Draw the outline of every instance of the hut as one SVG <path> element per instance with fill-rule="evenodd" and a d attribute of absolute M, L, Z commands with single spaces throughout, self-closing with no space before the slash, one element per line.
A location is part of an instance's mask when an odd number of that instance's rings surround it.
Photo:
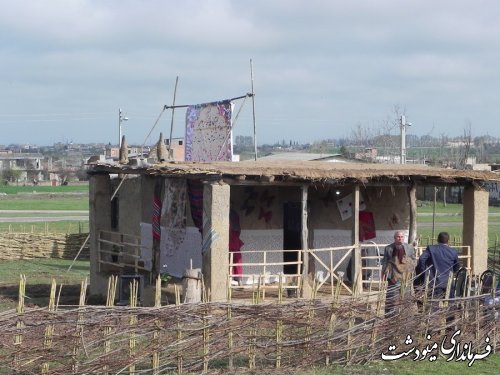
<path fill-rule="evenodd" d="M 261 161 L 197 163 L 193 162 L 165 162 L 153 165 L 118 165 L 96 164 L 90 170 L 90 211 L 91 293 L 105 295 L 109 274 L 140 278 L 144 304 L 150 304 L 155 277 L 161 274 L 181 276 L 187 268 L 201 268 L 205 285 L 212 300 L 226 300 L 228 285 L 243 288 L 254 283 L 256 276 L 264 286 L 282 279 L 302 296 L 310 296 L 315 285 L 341 283 L 349 293 L 355 284 L 366 285 L 375 278 L 379 264 L 370 261 L 371 251 L 391 242 L 395 230 L 404 230 L 410 243 L 417 237 L 416 216 L 417 212 L 416 189 L 420 186 L 461 186 L 463 190 L 463 252 L 461 256 L 473 273 L 478 274 L 487 269 L 488 225 L 488 190 L 483 187 L 486 182 L 500 180 L 500 176 L 484 171 L 441 169 L 415 165 L 331 163 L 319 161 L 274 161 Z"/>

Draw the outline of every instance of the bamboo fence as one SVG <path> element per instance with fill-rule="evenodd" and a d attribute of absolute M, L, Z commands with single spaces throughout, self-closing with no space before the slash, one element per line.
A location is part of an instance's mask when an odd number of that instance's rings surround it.
<path fill-rule="evenodd" d="M 408 356 L 408 360 L 443 360 L 464 360 L 464 369 L 475 359 L 467 354 L 493 352 L 500 349 L 497 334 L 500 323 L 498 316 L 499 306 L 486 302 L 496 293 L 469 296 L 446 300 L 434 300 L 428 288 L 403 294 L 404 282 L 401 291 L 402 297 L 396 305 L 396 314 L 386 317 L 384 313 L 385 287 L 370 293 L 355 293 L 348 297 L 340 294 L 340 283 L 333 296 L 327 298 L 295 299 L 283 298 L 285 290 L 281 279 L 277 302 L 263 302 L 257 290 L 251 302 L 232 300 L 230 287 L 227 302 L 209 302 L 205 292 L 201 303 L 182 304 L 179 289 L 175 288 L 175 304 L 161 306 L 161 281 L 156 282 L 155 306 L 143 308 L 138 301 L 138 287 L 135 281 L 131 282 L 129 306 L 114 306 L 117 284 L 116 276 L 109 279 L 108 296 L 105 306 L 85 305 L 87 282 L 82 282 L 79 304 L 74 306 L 59 305 L 58 285 L 53 281 L 48 307 L 28 308 L 24 305 L 26 282 L 24 277 L 20 281 L 18 309 L 0 313 L 0 373 L 39 374 L 168 374 L 270 371 L 294 371 L 318 365 L 340 366 L 363 363 L 382 358 L 382 353 L 403 352 L 411 347 L 421 349 Z M 452 353 L 445 356 L 439 346 L 450 347 L 451 334 L 459 343 Z"/>

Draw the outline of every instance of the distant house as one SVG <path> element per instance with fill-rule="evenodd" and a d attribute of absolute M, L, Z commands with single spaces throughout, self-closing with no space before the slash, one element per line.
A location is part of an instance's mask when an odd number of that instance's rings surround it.
<path fill-rule="evenodd" d="M 11 169 L 19 171 L 20 174 L 17 182 L 26 183 L 31 183 L 34 181 L 39 181 L 43 180 L 43 166 L 44 156 L 40 154 L 28 153 L 2 153 L 0 156 L 0 171 Z"/>
<path fill-rule="evenodd" d="M 212 300 L 224 300 L 227 296 L 226 289 L 232 277 L 249 278 L 263 274 L 269 279 L 281 275 L 304 296 L 311 295 L 314 280 L 321 272 L 323 282 L 340 282 L 350 293 L 353 283 L 369 282 L 361 251 L 364 244 L 385 244 L 392 241 L 394 231 L 403 230 L 411 242 L 417 234 L 416 219 L 416 187 L 421 185 L 464 186 L 463 244 L 471 248 L 466 260 L 474 273 L 480 273 L 487 268 L 488 214 L 483 208 L 488 204 L 488 191 L 480 186 L 487 181 L 500 181 L 500 176 L 489 172 L 463 171 L 433 168 L 415 165 L 395 165 L 340 163 L 317 161 L 262 160 L 262 161 L 198 163 L 184 162 L 170 162 L 147 166 L 95 164 L 90 167 L 90 202 L 91 294 L 106 294 L 108 275 L 139 276 L 143 280 L 145 304 L 152 303 L 152 290 L 156 276 L 162 272 L 181 277 L 186 268 L 202 268 L 204 281 Z M 241 247 L 242 264 L 229 252 L 230 240 L 232 246 Z"/>

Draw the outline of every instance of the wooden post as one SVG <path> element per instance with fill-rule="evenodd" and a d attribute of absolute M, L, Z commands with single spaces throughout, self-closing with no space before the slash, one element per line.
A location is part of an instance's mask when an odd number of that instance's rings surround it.
<path fill-rule="evenodd" d="M 302 214 L 301 227 L 302 231 L 301 238 L 302 251 L 303 255 L 302 264 L 302 298 L 311 298 L 312 294 L 312 285 L 314 278 L 314 258 L 310 257 L 309 250 L 308 214 L 308 186 L 304 184 L 301 188 L 301 200 Z"/>
<path fill-rule="evenodd" d="M 436 210 L 437 191 L 437 187 L 435 185 L 434 190 L 433 211 L 432 224 L 432 231 L 431 244 L 434 243 L 435 243 L 435 228 Z"/>
<path fill-rule="evenodd" d="M 83 320 L 84 320 L 83 307 L 85 306 L 85 302 L 88 282 L 86 277 L 81 283 L 81 287 L 79 301 L 79 309 L 76 328 L 75 337 L 75 344 L 73 349 L 73 353 L 72 360 L 73 361 L 72 368 L 72 374 L 78 374 L 78 356 L 80 344 L 82 340 L 83 334 L 84 325 Z"/>
<path fill-rule="evenodd" d="M 352 263 L 352 271 L 353 293 L 355 289 L 359 292 L 362 292 L 361 277 L 361 269 L 362 265 L 361 256 L 361 250 L 359 240 L 359 222 L 360 190 L 359 185 L 355 185 L 353 189 L 353 218 L 352 237 L 352 241 L 354 248 L 354 260 Z"/>
<path fill-rule="evenodd" d="M 415 183 L 412 183 L 408 190 L 409 203 L 410 209 L 410 216 L 408 243 L 413 244 L 416 239 L 417 229 L 417 215 L 416 192 L 416 187 Z"/>
<path fill-rule="evenodd" d="M 21 368 L 22 364 L 20 363 L 21 355 L 20 357 L 21 350 L 21 346 L 23 342 L 23 332 L 25 325 L 24 321 L 25 305 L 26 278 L 23 273 L 20 277 L 18 296 L 18 303 L 16 311 L 17 315 L 16 329 L 17 333 L 15 334 L 14 341 L 14 345 L 18 347 L 14 356 L 13 366 L 16 370 Z"/>
<path fill-rule="evenodd" d="M 160 359 L 159 345 L 160 335 L 161 331 L 160 328 L 156 328 L 153 333 L 153 342 L 154 350 L 152 354 L 152 371 L 153 375 L 157 375 L 159 373 Z M 159 274 L 156 280 L 155 299 L 155 308 L 161 308 L 161 279 Z M 157 327 L 159 327 L 160 323 L 159 319 L 156 320 Z"/>
<path fill-rule="evenodd" d="M 184 303 L 197 303 L 201 302 L 202 293 L 201 286 L 201 269 L 197 268 L 195 269 L 189 269 L 185 270 L 184 275 L 183 283 L 184 295 Z"/>
<path fill-rule="evenodd" d="M 172 140 L 173 128 L 174 120 L 174 116 L 176 97 L 177 89 L 179 77 L 177 75 L 176 79 L 174 91 L 172 106 L 172 113 L 170 130 L 169 143 L 168 154 L 167 159 L 169 160 L 173 160 Z M 142 159 L 142 154 L 141 157 Z"/>

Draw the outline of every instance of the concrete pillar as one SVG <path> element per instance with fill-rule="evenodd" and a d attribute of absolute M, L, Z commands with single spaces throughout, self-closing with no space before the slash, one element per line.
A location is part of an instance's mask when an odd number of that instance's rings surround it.
<path fill-rule="evenodd" d="M 463 245 L 471 246 L 471 266 L 473 274 L 479 274 L 483 272 L 487 269 L 488 233 L 488 211 L 489 191 L 473 186 L 468 186 L 464 188 L 463 203 Z"/>
<path fill-rule="evenodd" d="M 98 254 L 98 232 L 101 230 L 110 230 L 111 224 L 111 188 L 109 175 L 105 174 L 99 174 L 90 176 L 89 185 L 89 211 L 90 247 L 90 294 L 94 294 L 106 296 L 107 290 L 107 276 L 99 273 Z"/>
<path fill-rule="evenodd" d="M 203 212 L 202 271 L 205 285 L 210 301 L 219 301 L 227 299 L 227 292 L 229 272 L 229 221 L 230 199 L 230 186 L 225 184 L 212 183 L 204 185 L 203 198 Z"/>

